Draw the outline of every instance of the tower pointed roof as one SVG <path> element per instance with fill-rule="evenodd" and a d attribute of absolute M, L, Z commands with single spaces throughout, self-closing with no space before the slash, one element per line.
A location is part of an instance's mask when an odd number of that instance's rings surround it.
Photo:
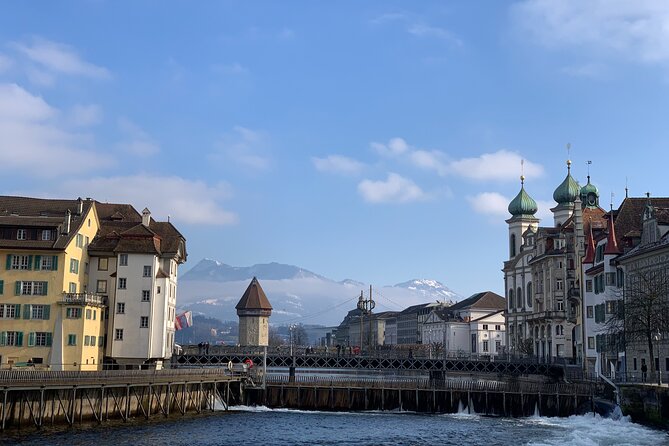
<path fill-rule="evenodd" d="M 239 311 L 237 312 L 248 310 L 273 310 L 259 282 L 256 277 L 254 277 L 235 308 Z"/>
<path fill-rule="evenodd" d="M 608 233 L 607 238 L 607 242 L 604 254 L 607 255 L 611 254 L 616 255 L 622 253 L 618 246 L 615 231 L 613 216 L 613 210 L 610 213 L 610 220 Z"/>
<path fill-rule="evenodd" d="M 559 204 L 572 204 L 580 194 L 580 187 L 577 181 L 572 177 L 570 172 L 571 160 L 567 160 L 567 165 L 568 171 L 567 175 L 563 181 L 555 190 L 553 194 L 554 200 Z"/>
<path fill-rule="evenodd" d="M 593 234 L 592 229 L 592 221 L 589 225 L 588 240 L 587 239 L 586 253 L 582 263 L 586 264 L 593 264 L 595 257 L 595 246 Z"/>
<path fill-rule="evenodd" d="M 524 188 L 524 176 L 521 176 L 521 189 L 517 195 L 509 204 L 508 209 L 509 213 L 516 217 L 526 216 L 533 217 L 537 210 L 537 205 L 534 199 L 531 198 Z"/>

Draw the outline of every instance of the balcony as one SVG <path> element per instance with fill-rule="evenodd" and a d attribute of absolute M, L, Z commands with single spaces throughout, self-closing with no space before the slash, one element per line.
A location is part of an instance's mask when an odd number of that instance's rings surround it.
<path fill-rule="evenodd" d="M 97 294 L 88 292 L 83 293 L 64 293 L 62 298 L 61 304 L 70 305 L 90 305 L 104 307 L 102 306 L 107 306 L 107 297 L 102 295 Z"/>
<path fill-rule="evenodd" d="M 529 321 L 535 321 L 544 319 L 548 320 L 557 319 L 565 319 L 566 315 L 565 311 L 540 311 L 529 315 L 526 319 Z"/>

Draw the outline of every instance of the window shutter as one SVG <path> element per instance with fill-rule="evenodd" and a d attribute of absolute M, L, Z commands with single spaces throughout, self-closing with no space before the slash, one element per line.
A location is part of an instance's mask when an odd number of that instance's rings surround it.
<path fill-rule="evenodd" d="M 11 269 L 12 257 L 12 255 L 11 254 L 7 254 L 6 261 L 6 268 L 7 270 Z"/>
<path fill-rule="evenodd" d="M 6 332 L 0 332 L 0 346 L 4 346 L 6 343 L 6 339 L 7 335 Z"/>
<path fill-rule="evenodd" d="M 15 295 L 17 295 L 17 296 L 21 294 L 21 281 L 16 281 L 15 284 Z"/>
<path fill-rule="evenodd" d="M 50 332 L 46 333 L 46 346 L 52 346 L 52 334 L 53 333 Z"/>
<path fill-rule="evenodd" d="M 30 270 L 34 269 L 31 267 L 33 267 L 32 263 L 33 261 L 33 257 L 34 256 L 30 255 L 28 257 L 28 269 Z"/>
<path fill-rule="evenodd" d="M 21 304 L 16 304 L 14 305 L 15 309 L 15 319 L 20 319 L 21 317 Z"/>
<path fill-rule="evenodd" d="M 48 295 L 48 282 L 43 282 L 43 295 Z"/>
<path fill-rule="evenodd" d="M 29 332 L 28 343 L 28 347 L 32 347 L 35 346 L 35 332 Z"/>
<path fill-rule="evenodd" d="M 32 305 L 28 304 L 24 304 L 23 307 L 23 319 L 31 319 L 31 309 Z"/>
<path fill-rule="evenodd" d="M 23 346 L 23 332 L 17 332 L 17 341 L 16 346 L 20 346 L 19 347 Z"/>
<path fill-rule="evenodd" d="M 4 280 L 0 280 L 0 295 L 4 293 Z"/>
<path fill-rule="evenodd" d="M 55 272 L 58 268 L 58 256 L 53 256 L 53 263 L 52 267 Z"/>
<path fill-rule="evenodd" d="M 35 257 L 34 265 L 34 269 L 36 270 L 40 270 L 41 268 L 41 257 L 43 256 L 37 255 Z"/>
<path fill-rule="evenodd" d="M 43 314 L 43 319 L 45 320 L 49 320 L 50 318 L 50 305 L 44 305 Z"/>

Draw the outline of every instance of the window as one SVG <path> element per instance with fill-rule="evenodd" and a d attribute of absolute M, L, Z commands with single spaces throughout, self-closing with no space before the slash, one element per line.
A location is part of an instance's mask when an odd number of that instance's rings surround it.
<path fill-rule="evenodd" d="M 15 319 L 20 313 L 20 304 L 0 304 L 0 318 L 11 319 Z"/>
<path fill-rule="evenodd" d="M 482 350 L 483 352 L 487 352 L 489 351 L 488 342 L 486 339 L 482 344 Z"/>
<path fill-rule="evenodd" d="M 472 353 L 476 353 L 477 349 L 476 350 L 477 342 L 477 338 L 476 334 L 472 334 L 471 337 L 471 351 Z"/>
<path fill-rule="evenodd" d="M 127 279 L 125 278 L 119 278 L 118 287 L 120 289 L 126 289 L 127 283 Z"/>
<path fill-rule="evenodd" d="M 31 265 L 31 256 L 25 255 L 7 255 L 11 260 L 10 269 L 17 270 L 29 270 Z"/>
<path fill-rule="evenodd" d="M 150 300 L 150 290 L 143 290 L 142 293 L 142 302 L 149 302 Z"/>
<path fill-rule="evenodd" d="M 556 280 L 556 290 L 563 290 L 563 281 L 561 280 Z"/>
<path fill-rule="evenodd" d="M 90 346 L 95 347 L 97 342 L 96 336 L 90 336 Z"/>
<path fill-rule="evenodd" d="M 98 338 L 98 346 L 101 347 L 104 345 L 104 338 L 105 337 L 101 336 L 99 337 Z"/>
<path fill-rule="evenodd" d="M 41 256 L 39 265 L 41 270 L 56 270 L 57 258 L 56 256 Z"/>
<path fill-rule="evenodd" d="M 482 329 L 484 330 L 488 330 L 488 324 L 483 324 Z"/>
<path fill-rule="evenodd" d="M 161 292 L 161 287 L 159 286 L 157 286 L 157 294 L 160 294 Z"/>
<path fill-rule="evenodd" d="M 76 346 L 76 334 L 68 334 L 68 346 Z"/>
<path fill-rule="evenodd" d="M 510 237 L 510 258 L 512 258 L 516 256 L 516 238 L 515 234 L 511 234 Z"/>
<path fill-rule="evenodd" d="M 0 280 L 0 294 L 1 296 L 4 292 L 4 280 Z"/>
<path fill-rule="evenodd" d="M 85 247 L 89 247 L 88 246 L 90 242 L 90 239 L 87 235 L 85 238 Z"/>
<path fill-rule="evenodd" d="M 97 314 L 97 310 L 93 310 L 93 318 L 91 319 L 96 320 Z"/>
<path fill-rule="evenodd" d="M 108 258 L 104 257 L 100 257 L 99 259 L 98 257 L 98 270 L 103 271 L 107 271 L 108 269 Z"/>
<path fill-rule="evenodd" d="M 86 309 L 86 318 L 87 320 L 91 320 L 92 318 L 92 310 L 90 309 Z"/>
<path fill-rule="evenodd" d="M 497 331 L 501 331 L 501 325 L 495 325 L 495 330 Z"/>
<path fill-rule="evenodd" d="M 152 267 L 150 266 L 146 266 L 146 264 L 143 268 L 143 277 L 151 277 L 151 271 Z"/>
<path fill-rule="evenodd" d="M 79 260 L 75 259 L 71 259 L 70 262 L 70 272 L 73 273 L 78 274 L 79 270 Z"/>
<path fill-rule="evenodd" d="M 556 303 L 556 311 L 564 311 L 564 302 L 562 300 L 558 300 Z"/>
<path fill-rule="evenodd" d="M 528 282 L 526 286 L 526 295 L 527 305 L 528 307 L 532 307 L 533 302 L 532 283 L 533 282 Z"/>
<path fill-rule="evenodd" d="M 11 331 L 2 332 L 0 338 L 0 345 L 11 346 L 19 346 L 19 347 L 23 345 L 23 332 Z"/>
<path fill-rule="evenodd" d="M 140 328 L 148 328 L 149 324 L 149 320 L 148 316 L 141 316 L 140 321 Z"/>
<path fill-rule="evenodd" d="M 122 266 L 127 266 L 128 264 L 128 254 L 120 254 L 119 257 L 119 265 Z"/>
<path fill-rule="evenodd" d="M 633 370 L 637 371 L 637 358 L 633 358 Z"/>
<path fill-rule="evenodd" d="M 97 293 L 106 293 L 107 291 L 107 280 L 98 280 L 97 282 L 96 289 Z"/>
<path fill-rule="evenodd" d="M 587 318 L 593 318 L 593 306 L 587 306 L 586 308 L 587 314 Z"/>
<path fill-rule="evenodd" d="M 48 282 L 36 281 L 17 281 L 16 284 L 15 295 L 47 295 Z"/>
<path fill-rule="evenodd" d="M 18 229 L 17 232 L 17 240 L 26 240 L 27 232 L 25 229 Z"/>
<path fill-rule="evenodd" d="M 117 314 L 125 314 L 125 303 L 121 302 L 118 302 L 117 305 Z"/>
<path fill-rule="evenodd" d="M 30 333 L 29 340 L 29 345 L 32 345 L 40 347 L 43 346 L 51 346 L 52 340 L 52 333 L 48 332 L 36 332 L 34 333 Z"/>
<path fill-rule="evenodd" d="M 82 309 L 80 308 L 76 308 L 70 307 L 66 309 L 66 318 L 71 319 L 76 319 L 81 318 L 82 313 Z"/>
<path fill-rule="evenodd" d="M 47 241 L 51 240 L 51 230 L 42 230 L 41 237 L 41 238 L 43 241 Z"/>
<path fill-rule="evenodd" d="M 49 305 L 30 305 L 30 318 L 33 319 L 44 320 L 48 320 L 50 315 L 50 309 Z"/>
<path fill-rule="evenodd" d="M 70 282 L 69 285 L 69 292 L 72 293 L 76 293 L 77 291 L 77 284 L 74 282 Z"/>
<path fill-rule="evenodd" d="M 76 246 L 82 248 L 84 245 L 84 238 L 82 234 L 77 234 L 76 237 Z"/>
<path fill-rule="evenodd" d="M 605 304 L 606 306 L 606 314 L 613 314 L 616 312 L 617 302 L 618 301 L 612 300 L 607 300 Z"/>
<path fill-rule="evenodd" d="M 497 340 L 495 342 L 495 350 L 496 352 L 500 352 L 501 350 L 501 341 Z"/>
<path fill-rule="evenodd" d="M 90 337 L 89 335 L 85 335 L 84 338 L 84 346 L 90 346 Z"/>
<path fill-rule="evenodd" d="M 122 341 L 123 339 L 123 329 L 115 329 L 115 340 Z"/>

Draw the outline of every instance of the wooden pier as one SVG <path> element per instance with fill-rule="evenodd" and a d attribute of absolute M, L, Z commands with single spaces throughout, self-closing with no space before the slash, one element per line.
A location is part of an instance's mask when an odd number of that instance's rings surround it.
<path fill-rule="evenodd" d="M 0 429 L 61 424 L 72 425 L 76 423 L 93 422 L 101 423 L 111 419 L 127 420 L 134 418 L 168 417 L 172 415 L 184 415 L 190 412 L 199 413 L 206 410 L 214 410 L 217 402 L 225 409 L 243 393 L 242 382 L 246 379 L 243 373 L 233 373 L 226 368 L 209 368 L 205 369 L 180 369 L 86 372 L 61 372 L 24 370 L 0 371 Z"/>

